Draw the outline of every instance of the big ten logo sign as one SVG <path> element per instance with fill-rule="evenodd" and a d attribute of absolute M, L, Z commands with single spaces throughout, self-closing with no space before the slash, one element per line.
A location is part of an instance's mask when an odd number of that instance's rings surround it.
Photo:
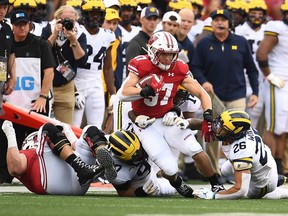
<path fill-rule="evenodd" d="M 23 77 L 17 77 L 16 82 L 16 84 L 14 90 L 27 90 L 25 91 L 33 90 L 34 88 L 34 78 L 29 76 L 25 76 Z"/>

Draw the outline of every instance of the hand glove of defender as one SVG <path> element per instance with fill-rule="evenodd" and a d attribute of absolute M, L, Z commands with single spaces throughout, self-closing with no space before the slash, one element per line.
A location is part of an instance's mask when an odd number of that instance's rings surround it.
<path fill-rule="evenodd" d="M 285 85 L 285 80 L 281 79 L 283 78 L 278 77 L 271 73 L 265 78 L 269 81 L 269 82 L 279 88 L 283 88 Z"/>
<path fill-rule="evenodd" d="M 143 191 L 146 193 L 150 196 L 154 196 L 159 194 L 160 190 L 158 186 L 156 184 L 155 186 L 153 180 L 151 180 L 147 182 L 143 185 Z"/>
<path fill-rule="evenodd" d="M 201 188 L 198 190 L 194 190 L 193 195 L 196 197 L 194 198 L 207 199 L 215 199 L 215 193 L 211 191 L 206 188 Z"/>
<path fill-rule="evenodd" d="M 178 117 L 177 117 L 174 122 L 179 128 L 183 130 L 187 128 L 189 125 L 189 121 L 185 119 Z"/>
<path fill-rule="evenodd" d="M 175 124 L 175 122 L 174 122 L 177 117 L 178 117 L 177 113 L 172 111 L 173 112 L 169 111 L 171 112 L 167 112 L 164 116 L 162 120 L 163 124 L 167 126 L 171 126 Z"/>
<path fill-rule="evenodd" d="M 84 99 L 79 92 L 75 92 L 75 107 L 78 109 L 83 109 L 85 105 L 85 103 Z"/>
<path fill-rule="evenodd" d="M 144 129 L 148 127 L 153 123 L 155 122 L 155 118 L 151 118 L 148 116 L 142 115 L 138 115 L 140 116 L 137 116 L 135 120 L 135 124 L 139 127 Z"/>

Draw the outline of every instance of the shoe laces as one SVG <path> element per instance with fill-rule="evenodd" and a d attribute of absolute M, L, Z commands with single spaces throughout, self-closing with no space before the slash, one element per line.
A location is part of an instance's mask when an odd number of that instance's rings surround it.
<path fill-rule="evenodd" d="M 225 190 L 225 188 L 222 184 L 220 185 L 213 185 L 212 190 L 212 192 L 217 193 L 217 192 Z"/>

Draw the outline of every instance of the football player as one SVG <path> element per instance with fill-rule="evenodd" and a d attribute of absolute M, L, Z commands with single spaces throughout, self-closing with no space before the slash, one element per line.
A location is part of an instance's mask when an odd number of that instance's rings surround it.
<path fill-rule="evenodd" d="M 256 63 L 256 52 L 261 41 L 264 37 L 264 31 L 266 19 L 267 7 L 264 0 L 255 0 L 247 3 L 248 12 L 247 21 L 242 25 L 235 27 L 235 34 L 240 35 L 246 38 L 251 48 L 252 53 L 254 61 L 259 72 L 260 69 Z M 246 108 L 246 111 L 249 115 L 251 119 L 252 125 L 255 129 L 257 127 L 259 119 L 263 109 L 264 103 L 264 90 L 263 92 L 264 84 L 264 78 L 262 73 L 259 73 L 258 82 L 259 80 L 259 86 L 258 101 L 256 105 L 252 108 Z M 245 73 L 247 93 L 246 92 L 247 98 L 247 102 L 252 94 L 252 91 L 247 74 Z"/>
<path fill-rule="evenodd" d="M 279 173 L 283 173 L 282 166 L 282 160 L 288 132 L 288 100 L 287 96 L 288 90 L 288 86 L 286 83 L 288 79 L 288 75 L 286 71 L 288 64 L 287 60 L 288 56 L 287 50 L 288 46 L 287 42 L 288 34 L 288 4 L 287 1 L 281 5 L 281 10 L 283 14 L 283 20 L 269 21 L 264 30 L 264 38 L 260 43 L 256 54 L 257 58 L 258 64 L 265 78 L 264 87 L 265 96 L 264 98 L 265 110 L 266 128 L 267 132 L 263 138 L 265 142 L 271 148 L 272 154 L 275 158 Z M 285 171 L 287 173 L 287 165 Z"/>
<path fill-rule="evenodd" d="M 104 72 L 104 78 L 107 88 L 107 90 L 110 95 L 110 101 L 112 101 L 115 95 L 114 78 L 114 72 L 112 68 L 111 58 L 111 53 L 112 45 L 115 40 L 115 33 L 109 30 L 99 27 L 104 20 L 105 6 L 102 1 L 84 1 L 81 7 L 83 22 L 85 27 L 83 30 L 87 38 L 88 60 L 85 65 L 77 68 L 77 75 L 74 80 L 78 94 L 76 97 L 76 108 L 74 114 L 74 125 L 80 127 L 85 109 L 87 124 L 95 125 L 100 128 L 101 128 L 104 119 L 105 103 L 104 93 L 102 81 L 102 68 Z"/>
<path fill-rule="evenodd" d="M 162 123 L 165 114 L 173 109 L 173 99 L 176 94 L 178 86 L 181 85 L 189 92 L 200 99 L 204 111 L 203 116 L 205 121 L 210 122 L 213 120 L 211 106 L 211 101 L 209 96 L 205 90 L 200 86 L 198 82 L 191 77 L 188 65 L 178 59 L 178 55 L 179 51 L 177 42 L 174 36 L 167 32 L 158 32 L 153 35 L 148 42 L 148 55 L 140 55 L 131 60 L 128 65 L 129 74 L 122 86 L 121 93 L 121 100 L 126 101 L 132 101 L 132 108 L 137 117 L 135 121 L 134 129 L 150 159 L 163 171 L 163 175 L 167 178 L 172 186 L 182 195 L 186 197 L 192 197 L 193 189 L 184 183 L 178 173 L 178 165 L 169 147 L 178 149 L 183 153 L 188 155 L 194 159 L 199 169 L 209 180 L 214 190 L 222 189 L 215 174 L 214 174 L 209 157 L 196 140 L 191 130 L 179 130 L 176 125 L 168 126 Z M 138 89 L 137 85 L 141 78 L 145 77 L 151 73 L 156 74 L 164 79 L 153 79 L 151 84 Z M 142 118 L 147 118 L 147 117 L 156 119 L 154 123 L 149 127 L 144 128 L 136 122 L 140 122 Z"/>
<path fill-rule="evenodd" d="M 89 125 L 84 128 L 82 134 L 76 145 L 76 149 L 82 149 L 82 151 L 88 152 L 96 158 L 106 158 L 105 154 L 104 154 L 98 150 L 103 148 L 112 150 L 113 167 L 107 160 L 98 161 L 106 169 L 105 175 L 115 188 L 117 191 L 119 196 L 137 196 L 142 197 L 151 196 L 174 195 L 176 192 L 175 188 L 170 185 L 168 180 L 164 178 L 157 178 L 155 171 L 151 167 L 150 162 L 148 162 L 148 157 L 137 136 L 129 130 L 118 130 L 107 136 L 103 131 L 94 126 Z M 110 175 L 113 174 L 114 166 L 117 172 L 117 177 Z"/>
<path fill-rule="evenodd" d="M 37 194 L 84 195 L 87 191 L 91 182 L 104 172 L 105 176 L 108 180 L 113 180 L 116 176 L 116 172 L 113 166 L 112 158 L 109 152 L 104 148 L 96 150 L 99 154 L 96 158 L 101 165 L 89 165 L 95 164 L 95 160 L 91 155 L 91 151 L 87 151 L 79 145 L 74 153 L 71 147 L 77 140 L 69 125 L 61 123 L 57 126 L 50 123 L 44 124 L 38 131 L 28 135 L 23 143 L 22 150 L 18 150 L 15 132 L 12 122 L 5 120 L 2 127 L 8 141 L 7 159 L 8 169 L 11 175 L 17 178 L 32 192 Z"/>
<path fill-rule="evenodd" d="M 262 139 L 257 130 L 251 127 L 251 121 L 248 114 L 244 111 L 236 110 L 228 110 L 221 113 L 212 124 L 212 129 L 217 139 L 222 142 L 222 149 L 225 155 L 228 159 L 221 168 L 221 173 L 226 176 L 234 174 L 235 184 L 230 188 L 225 191 L 221 191 L 216 193 L 206 190 L 195 191 L 198 197 L 208 199 L 237 199 L 246 197 L 251 198 L 261 198 L 265 196 L 272 199 L 285 198 L 288 196 L 287 189 L 276 189 L 277 187 L 286 182 L 286 177 L 277 174 L 277 169 L 275 161 L 268 146 L 263 143 Z"/>

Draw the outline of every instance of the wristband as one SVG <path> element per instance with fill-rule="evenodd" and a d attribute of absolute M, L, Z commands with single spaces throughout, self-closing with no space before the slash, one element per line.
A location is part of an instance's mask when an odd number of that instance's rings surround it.
<path fill-rule="evenodd" d="M 48 98 L 49 97 L 41 94 L 38 96 L 47 100 Z"/>
<path fill-rule="evenodd" d="M 265 61 L 258 61 L 258 64 L 260 68 L 265 68 L 269 67 L 268 60 L 263 60 Z"/>
<path fill-rule="evenodd" d="M 74 43 L 70 43 L 70 47 L 76 47 L 78 44 L 78 42 Z"/>

